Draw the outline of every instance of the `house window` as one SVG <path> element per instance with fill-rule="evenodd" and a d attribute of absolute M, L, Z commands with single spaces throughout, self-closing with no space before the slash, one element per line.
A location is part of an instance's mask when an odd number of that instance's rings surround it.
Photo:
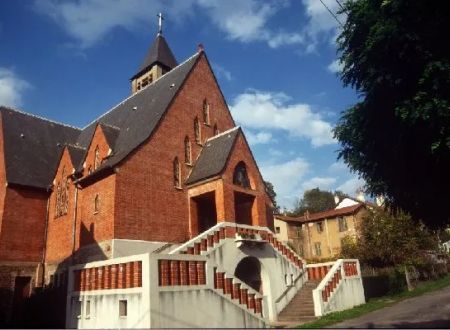
<path fill-rule="evenodd" d="M 323 231 L 323 222 L 317 222 L 316 224 L 316 228 L 318 233 L 322 233 Z"/>
<path fill-rule="evenodd" d="M 91 301 L 89 300 L 86 301 L 85 310 L 85 318 L 88 319 L 90 318 L 91 310 Z"/>
<path fill-rule="evenodd" d="M 127 315 L 127 300 L 119 300 L 119 317 L 126 317 Z"/>
<path fill-rule="evenodd" d="M 347 231 L 348 228 L 346 218 L 344 217 L 338 217 L 338 221 L 339 229 L 340 232 Z"/>
<path fill-rule="evenodd" d="M 213 130 L 214 131 L 214 135 L 218 135 L 219 134 L 219 130 L 218 129 L 217 124 L 215 124 Z"/>
<path fill-rule="evenodd" d="M 314 242 L 314 250 L 315 256 L 321 256 L 321 244 L 320 242 L 316 242 L 315 244 Z"/>
<path fill-rule="evenodd" d="M 301 238 L 302 236 L 302 228 L 303 227 L 300 226 L 296 227 L 296 236 L 297 238 Z"/>
<path fill-rule="evenodd" d="M 100 201 L 99 199 L 99 195 L 97 194 L 94 199 L 94 214 L 99 212 L 99 205 Z"/>
<path fill-rule="evenodd" d="M 204 99 L 203 102 L 202 110 L 203 114 L 203 120 L 205 124 L 209 125 L 210 123 L 209 105 L 206 99 Z"/>
<path fill-rule="evenodd" d="M 191 154 L 191 144 L 188 136 L 186 136 L 184 141 L 185 149 L 185 162 L 186 164 L 190 164 L 192 163 Z"/>
<path fill-rule="evenodd" d="M 180 166 L 178 158 L 176 156 L 173 162 L 173 174 L 174 186 L 177 188 L 181 188 L 181 179 Z"/>
<path fill-rule="evenodd" d="M 248 177 L 245 163 L 241 161 L 236 165 L 233 176 L 233 184 L 246 188 L 250 188 L 250 182 Z"/>
<path fill-rule="evenodd" d="M 197 144 L 201 144 L 201 134 L 199 122 L 197 116 L 194 120 L 194 128 L 195 140 Z"/>
<path fill-rule="evenodd" d="M 94 169 L 95 171 L 99 167 L 101 163 L 99 151 L 99 147 L 97 146 L 95 150 L 94 163 Z"/>
<path fill-rule="evenodd" d="M 280 232 L 280 227 L 275 227 L 275 230 L 278 235 Z"/>

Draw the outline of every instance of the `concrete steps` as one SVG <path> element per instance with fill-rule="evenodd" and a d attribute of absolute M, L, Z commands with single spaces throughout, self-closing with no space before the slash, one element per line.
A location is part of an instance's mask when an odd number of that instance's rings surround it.
<path fill-rule="evenodd" d="M 307 281 L 302 288 L 291 301 L 283 310 L 278 317 L 278 322 L 283 323 L 293 323 L 298 322 L 298 324 L 307 322 L 317 319 L 314 315 L 314 305 L 313 301 L 312 292 L 317 286 L 319 283 L 319 281 Z"/>

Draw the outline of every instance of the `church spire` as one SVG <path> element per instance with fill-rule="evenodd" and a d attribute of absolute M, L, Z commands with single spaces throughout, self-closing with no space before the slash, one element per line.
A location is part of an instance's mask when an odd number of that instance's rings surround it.
<path fill-rule="evenodd" d="M 158 18 L 158 33 L 145 58 L 137 73 L 131 78 L 132 84 L 132 93 L 135 93 L 178 65 L 176 60 L 171 50 L 162 34 L 162 20 L 165 20 L 160 12 L 157 16 Z"/>

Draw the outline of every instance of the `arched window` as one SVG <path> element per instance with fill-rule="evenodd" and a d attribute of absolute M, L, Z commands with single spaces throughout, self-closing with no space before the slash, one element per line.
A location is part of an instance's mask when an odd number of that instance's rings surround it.
<path fill-rule="evenodd" d="M 65 179 L 65 182 L 63 186 L 64 194 L 65 195 L 64 200 L 63 209 L 63 213 L 66 214 L 68 213 L 69 193 L 69 179 L 67 176 Z"/>
<path fill-rule="evenodd" d="M 218 135 L 219 134 L 219 130 L 218 129 L 217 124 L 215 124 L 213 130 L 214 131 L 214 135 Z"/>
<path fill-rule="evenodd" d="M 59 217 L 60 216 L 60 212 L 61 196 L 61 187 L 59 182 L 58 182 L 56 191 L 56 195 L 55 212 L 55 217 Z"/>
<path fill-rule="evenodd" d="M 101 162 L 100 157 L 99 151 L 99 147 L 97 146 L 95 150 L 94 166 L 94 170 L 95 170 L 100 167 Z"/>
<path fill-rule="evenodd" d="M 94 213 L 98 213 L 99 211 L 99 205 L 100 207 L 99 203 L 100 204 L 99 196 L 97 193 L 94 199 Z"/>
<path fill-rule="evenodd" d="M 180 166 L 178 158 L 176 156 L 173 162 L 173 174 L 174 186 L 177 188 L 181 188 L 181 177 Z"/>
<path fill-rule="evenodd" d="M 192 160 L 191 157 L 191 144 L 188 136 L 186 136 L 184 141 L 185 151 L 185 163 L 187 164 L 191 164 Z"/>
<path fill-rule="evenodd" d="M 250 188 L 250 182 L 248 177 L 245 163 L 241 161 L 236 166 L 234 170 L 233 179 L 233 184 L 238 185 L 245 188 Z"/>
<path fill-rule="evenodd" d="M 206 99 L 204 99 L 203 102 L 202 110 L 203 112 L 203 120 L 205 124 L 209 125 L 210 123 L 209 105 Z"/>
<path fill-rule="evenodd" d="M 199 122 L 197 116 L 194 120 L 194 128 L 195 140 L 197 144 L 201 144 L 201 134 Z"/>

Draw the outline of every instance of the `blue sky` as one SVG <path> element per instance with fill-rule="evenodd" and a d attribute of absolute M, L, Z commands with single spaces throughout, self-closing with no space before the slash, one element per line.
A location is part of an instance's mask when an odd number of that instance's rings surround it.
<path fill-rule="evenodd" d="M 0 1 L 0 104 L 7 105 L 60 122 L 82 127 L 130 95 L 129 79 L 137 70 L 157 32 L 157 13 L 161 11 L 165 17 L 163 32 L 179 63 L 195 52 L 199 43 L 203 44 L 236 122 L 243 127 L 264 178 L 274 184 L 280 205 L 290 209 L 306 189 L 317 187 L 328 190 L 340 189 L 351 195 L 364 183 L 336 158 L 339 145 L 332 137 L 331 130 L 337 121 L 341 112 L 357 100 L 354 90 L 343 87 L 337 75 L 338 67 L 335 38 L 339 32 L 338 25 L 319 0 L 266 1 L 246 0 L 184 0 L 180 1 L 146 0 L 85 0 L 71 1 L 39 0 L 19 1 Z M 327 0 L 326 3 L 334 13 L 338 8 L 336 0 Z"/>

